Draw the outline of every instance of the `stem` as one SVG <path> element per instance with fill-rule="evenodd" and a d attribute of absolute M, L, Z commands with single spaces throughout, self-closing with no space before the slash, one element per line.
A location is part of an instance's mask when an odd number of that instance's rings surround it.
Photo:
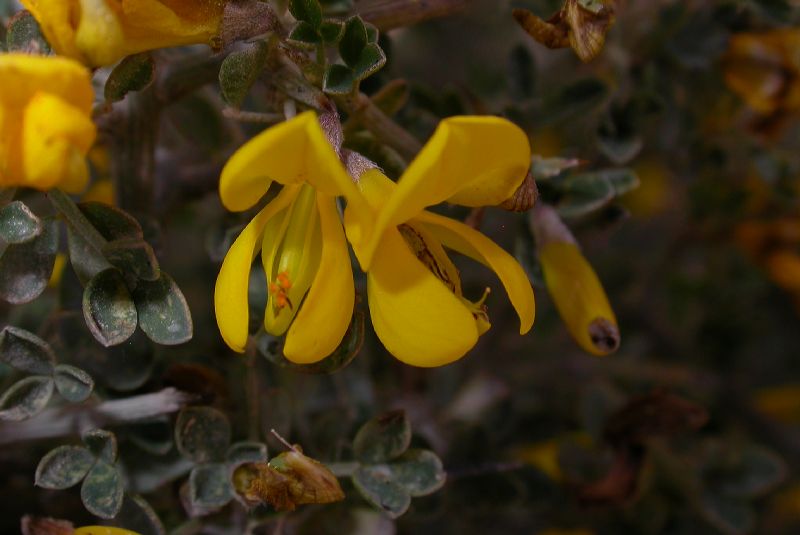
<path fill-rule="evenodd" d="M 365 20 L 375 25 L 379 30 L 384 31 L 396 28 L 410 26 L 427 20 L 449 16 L 465 9 L 469 0 L 427 0 L 423 2 L 416 0 L 373 0 L 358 8 L 358 13 Z"/>
<path fill-rule="evenodd" d="M 248 407 L 248 438 L 252 441 L 258 441 L 260 433 L 260 384 L 257 372 L 257 353 L 255 344 L 252 338 L 248 338 L 248 343 L 245 349 L 247 371 L 246 388 Z"/>
<path fill-rule="evenodd" d="M 134 422 L 176 412 L 193 399 L 191 395 L 170 387 L 154 393 L 101 402 L 94 405 L 82 404 L 51 408 L 28 420 L 20 422 L 0 422 L 0 445 L 31 440 L 50 438 L 80 434 L 88 430 L 118 424 Z"/>
<path fill-rule="evenodd" d="M 107 241 L 85 216 L 70 197 L 65 193 L 58 189 L 53 189 L 46 193 L 46 194 L 51 203 L 64 217 L 73 230 L 79 234 L 89 245 L 101 253 L 106 245 Z"/>
<path fill-rule="evenodd" d="M 354 97 L 343 101 L 344 106 L 350 114 L 356 116 L 367 129 L 381 142 L 393 148 L 405 159 L 411 161 L 422 148 L 422 144 L 410 133 L 390 118 L 363 93 L 360 93 Z"/>
<path fill-rule="evenodd" d="M 268 113 L 248 111 L 244 111 L 229 107 L 225 107 L 222 111 L 223 116 L 243 122 L 266 124 L 274 124 L 280 122 L 284 119 L 284 115 L 277 113 Z"/>

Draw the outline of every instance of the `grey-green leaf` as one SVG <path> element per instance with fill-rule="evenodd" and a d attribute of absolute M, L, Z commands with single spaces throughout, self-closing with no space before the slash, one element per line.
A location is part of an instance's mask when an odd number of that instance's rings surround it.
<path fill-rule="evenodd" d="M 118 526 L 135 532 L 141 535 L 165 535 L 166 531 L 161 521 L 148 502 L 138 495 L 130 495 L 126 494 L 123 499 L 123 503 L 121 508 L 115 519 L 114 523 Z"/>
<path fill-rule="evenodd" d="M 52 373 L 56 360 L 54 353 L 49 344 L 37 336 L 25 330 L 6 325 L 0 333 L 0 360 L 18 370 L 35 374 L 48 375 Z"/>
<path fill-rule="evenodd" d="M 390 463 L 389 467 L 393 480 L 399 484 L 413 497 L 425 496 L 438 490 L 445 484 L 446 476 L 441 460 L 432 452 L 428 450 L 414 449 L 408 451 Z"/>
<path fill-rule="evenodd" d="M 327 20 L 322 23 L 319 29 L 319 34 L 325 43 L 332 44 L 338 43 L 342 35 L 344 27 L 343 23 L 332 20 Z"/>
<path fill-rule="evenodd" d="M 372 505 L 392 518 L 397 518 L 406 512 L 410 504 L 410 495 L 401 485 L 393 480 L 391 472 L 386 465 L 375 465 L 371 466 L 362 466 L 357 469 L 352 478 L 355 487 L 364 498 Z"/>
<path fill-rule="evenodd" d="M 129 91 L 140 91 L 152 83 L 155 69 L 155 64 L 149 51 L 125 57 L 111 72 L 104 87 L 104 96 L 107 102 L 121 101 Z"/>
<path fill-rule="evenodd" d="M 359 62 L 362 51 L 368 44 L 368 37 L 366 28 L 362 19 L 357 15 L 348 19 L 345 23 L 344 31 L 339 44 L 339 52 L 341 57 L 347 65 L 352 67 Z"/>
<path fill-rule="evenodd" d="M 139 325 L 145 334 L 154 342 L 164 345 L 174 345 L 183 343 L 191 339 L 193 332 L 193 325 L 190 311 L 185 298 L 180 289 L 172 278 L 166 273 L 162 271 L 159 279 L 155 281 L 140 281 L 133 294 L 138 312 Z"/>
<path fill-rule="evenodd" d="M 156 280 L 159 276 L 159 265 L 152 247 L 141 238 L 127 237 L 108 242 L 103 248 L 103 253 L 108 262 L 119 269 L 139 279 L 150 281 Z"/>
<path fill-rule="evenodd" d="M 41 220 L 32 212 L 28 206 L 21 201 L 13 201 L 0 208 L 0 239 L 4 240 L 9 243 L 24 243 L 40 235 L 43 229 Z"/>
<path fill-rule="evenodd" d="M 67 364 L 60 364 L 55 367 L 54 379 L 56 388 L 61 396 L 68 401 L 75 403 L 81 402 L 87 399 L 92 393 L 94 386 L 94 382 L 92 378 L 88 373 L 81 369 Z"/>
<path fill-rule="evenodd" d="M 186 407 L 179 413 L 175 428 L 175 442 L 178 449 L 183 455 L 198 463 L 203 463 L 222 458 L 230 443 L 231 433 L 230 424 L 225 414 L 216 409 L 209 407 Z"/>
<path fill-rule="evenodd" d="M 52 395 L 55 383 L 51 377 L 36 375 L 24 378 L 11 386 L 0 398 L 0 420 L 20 421 L 28 418 L 40 412 L 45 407 Z"/>
<path fill-rule="evenodd" d="M 114 433 L 103 429 L 94 429 L 89 431 L 82 436 L 82 440 L 92 453 L 96 457 L 100 460 L 109 463 L 114 463 L 117 457 L 118 449 L 117 439 Z"/>
<path fill-rule="evenodd" d="M 50 48 L 42 33 L 38 23 L 30 12 L 26 11 L 21 11 L 8 22 L 8 32 L 6 36 L 6 44 L 9 52 L 21 52 L 29 54 L 35 54 L 46 55 L 50 52 Z"/>
<path fill-rule="evenodd" d="M 220 463 L 213 463 L 196 466 L 189 475 L 189 497 L 193 505 L 201 509 L 219 508 L 228 503 L 233 497 L 233 490 L 228 465 Z"/>
<path fill-rule="evenodd" d="M 19 304 L 31 301 L 40 295 L 46 287 L 52 272 L 58 245 L 58 225 L 55 219 L 49 218 L 42 221 L 44 229 L 40 235 L 24 243 L 8 245 L 0 258 L 0 298 L 14 304 Z"/>
<path fill-rule="evenodd" d="M 372 75 L 384 66 L 386 62 L 386 58 L 382 49 L 376 44 L 369 44 L 363 48 L 356 62 L 352 67 L 354 77 L 358 80 L 362 80 Z"/>
<path fill-rule="evenodd" d="M 101 518 L 108 519 L 114 518 L 122 507 L 124 493 L 121 476 L 115 466 L 99 459 L 84 479 L 81 489 L 81 499 L 84 505 L 89 512 Z"/>
<path fill-rule="evenodd" d="M 723 481 L 721 488 L 725 493 L 732 496 L 753 498 L 764 494 L 782 482 L 787 474 L 786 464 L 781 457 L 764 448 L 756 446 L 748 446 L 741 453 L 737 469 L 733 473 L 727 474 Z"/>
<path fill-rule="evenodd" d="M 316 29 L 308 23 L 301 20 L 292 30 L 288 38 L 292 42 L 297 45 L 312 48 L 322 42 L 322 38 Z"/>
<path fill-rule="evenodd" d="M 137 323 L 137 310 L 121 272 L 114 268 L 110 268 L 100 273 L 91 279 L 84 290 L 83 301 L 83 312 L 86 323 L 94 337 L 103 345 L 107 347 L 123 343 L 134 333 Z"/>
<path fill-rule="evenodd" d="M 322 22 L 322 11 L 318 0 L 290 0 L 289 5 L 289 10 L 293 17 L 299 21 L 304 21 L 308 23 L 314 28 L 318 28 Z"/>
<path fill-rule="evenodd" d="M 346 94 L 352 91 L 355 81 L 351 69 L 343 65 L 337 64 L 333 64 L 328 66 L 324 76 L 323 85 L 323 89 L 326 93 L 337 94 Z"/>
<path fill-rule="evenodd" d="M 407 450 L 411 440 L 411 427 L 403 411 L 392 411 L 372 419 L 360 428 L 354 440 L 353 446 L 357 460 L 367 463 L 372 463 L 388 461 L 399 456 Z"/>
<path fill-rule="evenodd" d="M 141 226 L 137 220 L 132 216 L 124 211 L 109 205 L 100 202 L 90 201 L 77 204 L 81 211 L 106 240 L 112 241 L 124 238 L 143 238 L 144 234 Z"/>
<path fill-rule="evenodd" d="M 225 59 L 220 67 L 219 76 L 220 87 L 223 99 L 229 104 L 237 107 L 243 101 L 250 89 L 261 73 L 267 58 L 268 48 L 267 44 L 262 41 L 246 44 L 244 49 L 230 53 Z"/>
<path fill-rule="evenodd" d="M 57 447 L 49 452 L 40 460 L 35 473 L 35 484 L 40 487 L 50 489 L 65 489 L 75 485 L 83 479 L 95 462 L 95 458 L 88 449 L 80 446 L 65 445 Z"/>

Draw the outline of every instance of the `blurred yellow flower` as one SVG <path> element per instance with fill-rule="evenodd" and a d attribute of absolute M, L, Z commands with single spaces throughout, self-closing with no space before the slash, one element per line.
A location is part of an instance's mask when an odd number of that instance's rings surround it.
<path fill-rule="evenodd" d="M 583 256 L 577 244 L 569 231 L 561 221 L 553 208 L 540 204 L 535 207 L 531 215 L 538 248 L 538 257 L 543 271 L 545 282 L 561 317 L 576 342 L 585 350 L 593 355 L 602 356 L 613 352 L 618 348 L 620 337 L 616 318 L 602 285 L 592 267 Z"/>
<path fill-rule="evenodd" d="M 74 535 L 140 535 L 136 532 L 121 528 L 106 526 L 85 526 L 74 529 Z"/>
<path fill-rule="evenodd" d="M 13 54 L 0 54 L 0 120 L 0 187 L 21 186 L 45 190 L 58 187 L 70 192 L 77 192 L 84 188 L 88 179 L 88 172 L 85 156 L 94 141 L 96 130 L 90 116 L 94 95 L 89 71 L 77 62 L 66 58 Z"/>
<path fill-rule="evenodd" d="M 290 120 L 268 129 L 240 148 L 225 165 L 220 181 L 220 196 L 225 207 L 233 211 L 243 211 L 255 205 L 275 180 L 284 186 L 278 195 L 261 210 L 240 234 L 226 255 L 215 287 L 215 311 L 220 332 L 228 345 L 237 352 L 244 351 L 248 335 L 248 287 L 251 264 L 255 254 L 261 251 L 269 293 L 265 314 L 265 330 L 276 336 L 286 333 L 284 352 L 286 358 L 298 363 L 314 363 L 331 354 L 342 340 L 350 322 L 354 305 L 355 293 L 351 265 L 344 232 L 334 199 L 338 195 L 354 195 L 355 186 L 323 132 L 313 112 L 306 112 Z"/>
<path fill-rule="evenodd" d="M 127 55 L 153 49 L 193 44 L 209 44 L 218 33 L 226 0 L 21 0 L 22 5 L 29 10 L 39 23 L 49 43 L 58 54 L 71 57 L 92 66 L 110 65 Z"/>
<path fill-rule="evenodd" d="M 524 179 L 530 163 L 530 147 L 526 134 L 511 123 L 498 117 L 451 117 L 441 122 L 435 133 L 396 184 L 374 168 L 360 174 L 358 185 L 366 205 L 349 196 L 345 217 L 347 236 L 368 279 L 367 293 L 372 323 L 376 333 L 389 352 L 405 363 L 426 367 L 441 366 L 459 359 L 474 346 L 478 337 L 490 327 L 483 297 L 476 304 L 463 297 L 458 271 L 445 252 L 444 247 L 457 251 L 487 266 L 498 275 L 520 319 L 520 334 L 528 332 L 533 324 L 535 311 L 534 295 L 526 274 L 512 256 L 478 231 L 460 222 L 429 212 L 425 208 L 445 201 L 468 206 L 497 205 L 512 196 Z"/>
<path fill-rule="evenodd" d="M 788 28 L 759 33 L 742 33 L 731 36 L 724 64 L 725 80 L 728 86 L 755 110 L 764 114 L 771 114 L 780 110 L 789 111 L 800 111 L 800 56 L 796 53 L 800 46 L 800 28 Z"/>

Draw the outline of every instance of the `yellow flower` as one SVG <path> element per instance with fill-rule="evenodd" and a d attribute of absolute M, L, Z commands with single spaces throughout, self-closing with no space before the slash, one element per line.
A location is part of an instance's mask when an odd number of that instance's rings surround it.
<path fill-rule="evenodd" d="M 725 80 L 728 86 L 755 110 L 764 114 L 770 114 L 779 110 L 794 111 L 800 110 L 800 58 L 797 54 L 800 44 L 800 29 L 792 28 L 759 33 L 740 33 L 731 37 L 725 61 Z"/>
<path fill-rule="evenodd" d="M 88 177 L 85 155 L 95 139 L 96 129 L 90 117 L 94 95 L 88 70 L 75 61 L 65 58 L 34 56 L 22 54 L 0 54 L 0 124 L 0 187 L 23 186 L 46 190 L 57 186 L 71 192 L 77 192 L 85 187 Z"/>
<path fill-rule="evenodd" d="M 253 257 L 261 249 L 269 293 L 265 314 L 265 330 L 276 336 L 286 333 L 284 355 L 296 363 L 311 363 L 322 359 L 334 351 L 344 336 L 352 316 L 355 294 L 352 271 L 344 232 L 335 201 L 337 194 L 352 197 L 357 191 L 322 130 L 313 111 L 266 130 L 239 149 L 226 164 L 220 180 L 220 194 L 223 204 L 232 211 L 246 210 L 256 204 L 274 181 L 284 185 L 280 193 L 259 212 L 238 237 L 226 255 L 215 287 L 215 308 L 218 325 L 225 341 L 234 350 L 243 352 L 248 337 L 248 281 Z"/>
<path fill-rule="evenodd" d="M 613 352 L 618 348 L 620 336 L 616 319 L 601 283 L 591 266 L 584 257 L 570 232 L 558 217 L 553 208 L 539 204 L 532 213 L 533 229 L 537 240 L 538 256 L 543 272 L 546 285 L 560 315 L 575 341 L 586 351 L 597 356 L 602 356 Z"/>
<path fill-rule="evenodd" d="M 530 147 L 526 135 L 512 123 L 496 117 L 454 117 L 442 121 L 431 139 L 396 184 L 374 168 L 362 173 L 358 179 L 361 199 L 347 196 L 348 204 L 345 214 L 347 234 L 362 268 L 367 274 L 368 301 L 374 330 L 388 351 L 403 362 L 424 367 L 440 366 L 457 360 L 474 346 L 478 337 L 490 327 L 482 299 L 474 304 L 463 297 L 458 271 L 445 253 L 444 246 L 482 263 L 496 272 L 520 318 L 520 333 L 525 334 L 533 325 L 535 309 L 534 296 L 526 274 L 511 256 L 479 232 L 460 222 L 429 212 L 424 208 L 446 201 L 468 206 L 496 205 L 511 197 L 524 179 L 530 163 Z"/>
<path fill-rule="evenodd" d="M 38 21 L 49 43 L 58 54 L 71 57 L 92 66 L 110 65 L 127 55 L 153 49 L 209 42 L 218 34 L 224 7 L 226 0 L 21 0 L 22 5 L 29 10 Z"/>

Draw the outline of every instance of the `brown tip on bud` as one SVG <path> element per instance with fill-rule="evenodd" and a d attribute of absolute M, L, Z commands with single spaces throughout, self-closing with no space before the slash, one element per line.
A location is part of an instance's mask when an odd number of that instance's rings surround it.
<path fill-rule="evenodd" d="M 348 173 L 352 178 L 354 182 L 358 182 L 362 174 L 371 169 L 379 169 L 379 166 L 359 153 L 346 149 L 342 150 L 342 161 Z"/>
<path fill-rule="evenodd" d="M 524 212 L 532 208 L 538 198 L 538 189 L 535 180 L 529 170 L 525 178 L 512 197 L 503 202 L 500 207 L 506 210 L 516 212 Z"/>
<path fill-rule="evenodd" d="M 278 22 L 277 17 L 269 4 L 255 0 L 238 0 L 227 2 L 224 9 L 220 33 L 223 47 L 227 47 L 237 41 L 245 40 L 253 37 L 265 34 L 276 29 Z"/>
<path fill-rule="evenodd" d="M 608 319 L 604 318 L 596 318 L 588 325 L 589 335 L 593 345 L 604 354 L 609 354 L 615 352 L 618 348 L 620 344 L 620 335 L 618 327 Z"/>

